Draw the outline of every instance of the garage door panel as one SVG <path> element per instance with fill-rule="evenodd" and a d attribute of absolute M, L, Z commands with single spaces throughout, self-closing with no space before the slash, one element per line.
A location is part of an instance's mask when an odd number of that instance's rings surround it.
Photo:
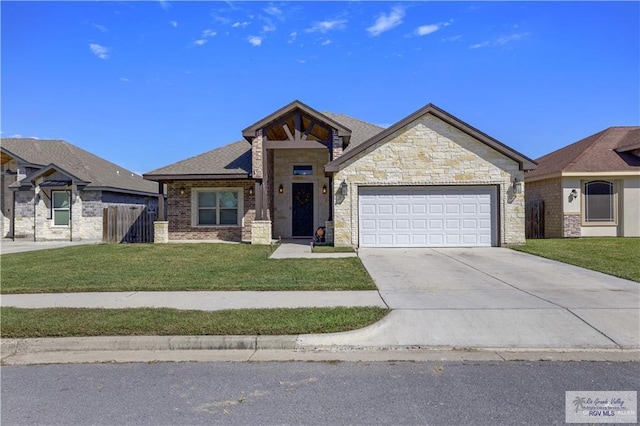
<path fill-rule="evenodd" d="M 403 247 L 454 246 L 494 246 L 496 241 L 496 191 L 495 187 L 484 187 L 399 187 L 361 188 L 359 198 L 360 245 L 365 246 Z"/>

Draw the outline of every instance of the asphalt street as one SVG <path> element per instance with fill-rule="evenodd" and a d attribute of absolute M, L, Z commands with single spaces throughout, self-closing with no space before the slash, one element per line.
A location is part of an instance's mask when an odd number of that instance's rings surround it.
<path fill-rule="evenodd" d="M 0 419 L 3 425 L 91 425 L 305 424 L 314 425 L 371 424 L 490 425 L 513 424 L 538 425 L 565 424 L 565 391 L 596 390 L 638 390 L 640 386 L 640 363 L 570 362 L 419 362 L 299 363 L 154 363 L 28 366 L 2 367 L 1 384 L 2 409 Z"/>

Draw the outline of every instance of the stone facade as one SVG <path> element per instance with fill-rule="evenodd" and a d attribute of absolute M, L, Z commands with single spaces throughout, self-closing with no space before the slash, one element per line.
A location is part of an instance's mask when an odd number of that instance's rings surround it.
<path fill-rule="evenodd" d="M 260 221 L 254 220 L 251 224 L 251 244 L 266 245 L 271 244 L 272 240 L 272 235 L 271 231 L 272 225 L 271 221 Z"/>
<path fill-rule="evenodd" d="M 581 237 L 581 218 L 580 214 L 564 214 L 563 217 L 563 237 Z"/>
<path fill-rule="evenodd" d="M 62 189 L 70 193 L 70 224 L 63 226 L 54 226 L 52 216 L 52 189 L 38 187 L 33 191 L 15 191 L 15 239 L 26 238 L 41 241 L 71 240 L 76 241 L 102 241 L 103 212 L 102 208 L 111 205 L 141 205 L 155 206 L 158 198 L 147 196 L 115 193 L 91 190 L 79 191 L 75 188 Z M 103 198 L 109 201 L 104 203 Z"/>
<path fill-rule="evenodd" d="M 325 225 L 325 221 L 329 218 L 330 204 L 330 193 L 322 194 L 323 185 L 329 186 L 329 179 L 324 176 L 324 166 L 328 161 L 328 150 L 320 149 L 311 149 L 307 150 L 297 149 L 284 149 L 280 150 L 273 150 L 274 162 L 273 187 L 277 188 L 282 184 L 284 190 L 281 195 L 277 190 L 273 191 L 274 214 L 273 219 L 273 234 L 276 239 L 283 238 L 292 238 L 292 206 L 293 202 L 292 185 L 296 183 L 312 183 L 314 190 L 313 194 L 314 212 L 314 230 Z M 293 169 L 294 165 L 312 165 L 312 175 L 293 175 Z"/>
<path fill-rule="evenodd" d="M 333 183 L 336 190 L 334 213 L 334 245 L 339 246 L 355 246 L 359 245 L 358 224 L 358 186 L 400 186 L 409 185 L 422 186 L 441 185 L 445 186 L 460 185 L 492 185 L 498 187 L 498 233 L 500 245 L 524 243 L 524 194 L 514 194 L 511 185 L 514 179 L 525 180 L 518 163 L 465 133 L 430 114 L 425 114 L 347 161 L 333 177 Z M 338 188 L 343 180 L 348 184 L 347 197 L 340 196 Z"/>
<path fill-rule="evenodd" d="M 526 201 L 544 201 L 544 215 L 545 225 L 544 234 L 546 238 L 559 238 L 564 235 L 563 230 L 564 223 L 563 214 L 562 185 L 561 178 L 557 178 L 528 182 L 526 184 Z"/>
<path fill-rule="evenodd" d="M 255 217 L 255 209 L 254 184 L 254 180 L 195 180 L 193 181 L 167 181 L 167 196 L 168 200 L 167 213 L 167 220 L 169 224 L 169 240 L 245 241 L 251 241 L 251 223 Z M 239 225 L 229 226 L 222 225 L 214 226 L 194 226 L 192 216 L 192 190 L 199 188 L 242 188 L 242 200 L 238 200 L 242 210 L 242 220 Z"/>
<path fill-rule="evenodd" d="M 169 221 L 154 221 L 154 243 L 169 243 Z"/>
<path fill-rule="evenodd" d="M 340 157 L 343 153 L 343 142 L 342 137 L 338 136 L 338 132 L 334 129 L 332 129 L 332 160 L 334 160 Z"/>

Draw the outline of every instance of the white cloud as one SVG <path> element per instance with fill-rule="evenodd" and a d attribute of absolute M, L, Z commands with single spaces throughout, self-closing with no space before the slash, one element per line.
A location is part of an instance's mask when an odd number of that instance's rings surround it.
<path fill-rule="evenodd" d="M 282 11 L 277 7 L 272 5 L 262 10 L 266 13 L 273 16 L 280 17 L 282 16 Z"/>
<path fill-rule="evenodd" d="M 462 38 L 462 35 L 458 35 L 450 37 L 441 39 L 441 41 L 446 42 L 451 42 L 459 40 Z"/>
<path fill-rule="evenodd" d="M 207 43 L 207 40 L 205 39 L 199 39 L 195 41 L 194 40 L 194 44 L 200 46 L 202 46 Z"/>
<path fill-rule="evenodd" d="M 506 36 L 500 37 L 494 40 L 490 41 L 486 41 L 469 46 L 473 49 L 494 46 L 502 46 L 511 42 L 519 40 L 530 35 L 529 33 L 517 33 Z"/>
<path fill-rule="evenodd" d="M 178 26 L 178 25 L 177 21 L 170 21 L 169 23 L 173 28 L 177 28 Z"/>
<path fill-rule="evenodd" d="M 425 25 L 418 27 L 415 31 L 416 35 L 421 36 L 427 35 L 435 32 L 438 31 L 440 27 L 436 24 L 431 24 L 429 25 Z"/>
<path fill-rule="evenodd" d="M 306 32 L 310 33 L 317 32 L 324 33 L 331 30 L 338 29 L 342 29 L 346 27 L 347 20 L 333 20 L 329 21 L 316 22 L 313 26 L 305 30 Z"/>
<path fill-rule="evenodd" d="M 483 41 L 485 42 L 475 44 L 469 47 L 473 49 L 486 47 L 490 45 L 490 42 L 488 41 Z"/>
<path fill-rule="evenodd" d="M 130 81 L 130 79 L 122 77 L 120 77 L 120 81 L 127 83 L 131 82 Z"/>
<path fill-rule="evenodd" d="M 104 33 L 108 32 L 108 30 L 105 26 L 98 24 L 94 23 L 90 24 L 95 28 L 99 30 L 99 31 Z"/>
<path fill-rule="evenodd" d="M 103 59 L 108 59 L 109 57 L 109 49 L 105 47 L 98 44 L 90 43 L 92 44 L 89 44 L 90 49 L 98 58 Z"/>
<path fill-rule="evenodd" d="M 268 25 L 264 25 L 262 29 L 265 32 L 271 32 L 276 30 L 276 28 L 275 26 L 271 24 L 266 24 Z"/>
<path fill-rule="evenodd" d="M 243 22 L 236 22 L 233 24 L 232 25 L 233 28 L 244 28 L 251 24 L 249 23 L 251 22 L 245 21 Z"/>
<path fill-rule="evenodd" d="M 367 32 L 372 36 L 377 36 L 387 31 L 392 29 L 401 24 L 405 13 L 404 9 L 401 7 L 394 7 L 389 14 L 382 14 L 378 17 L 373 25 L 367 28 Z"/>
<path fill-rule="evenodd" d="M 516 41 L 521 39 L 529 35 L 529 33 L 520 33 L 518 34 L 513 34 L 511 35 L 498 38 L 495 42 L 496 45 L 503 45 L 508 43 L 512 41 Z"/>
<path fill-rule="evenodd" d="M 216 33 L 215 31 L 210 29 L 207 29 L 202 32 L 201 38 L 213 37 L 217 35 L 217 31 Z"/>
<path fill-rule="evenodd" d="M 331 44 L 332 42 L 332 41 L 328 39 L 324 41 L 321 44 L 321 46 L 323 46 Z"/>
<path fill-rule="evenodd" d="M 159 3 L 163 10 L 168 10 L 171 6 L 171 4 L 166 0 L 158 0 Z"/>
<path fill-rule="evenodd" d="M 262 44 L 263 38 L 261 37 L 255 36 L 251 36 L 247 39 L 250 44 L 256 47 L 260 46 Z"/>

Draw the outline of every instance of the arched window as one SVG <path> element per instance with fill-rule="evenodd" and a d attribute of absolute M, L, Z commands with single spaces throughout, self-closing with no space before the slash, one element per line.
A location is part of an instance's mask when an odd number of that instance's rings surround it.
<path fill-rule="evenodd" d="M 585 222 L 615 222 L 614 211 L 614 184 L 611 182 L 598 180 L 586 182 L 584 188 L 584 195 L 585 193 L 584 204 L 585 209 L 584 214 Z"/>

